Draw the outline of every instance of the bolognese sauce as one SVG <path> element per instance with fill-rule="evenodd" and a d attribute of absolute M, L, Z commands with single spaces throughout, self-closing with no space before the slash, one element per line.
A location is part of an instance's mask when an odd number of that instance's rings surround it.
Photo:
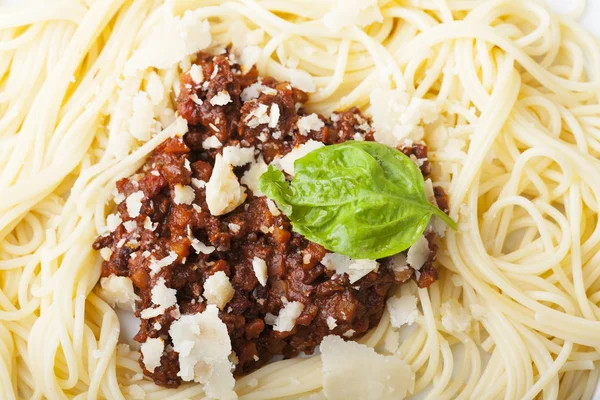
<path fill-rule="evenodd" d="M 96 250 L 109 249 L 107 259 L 102 266 L 102 277 L 117 276 L 131 278 L 137 298 L 135 315 L 142 321 L 135 340 L 143 344 L 148 338 L 162 338 L 167 345 L 158 365 L 151 373 L 140 359 L 145 374 L 161 385 L 174 388 L 180 384 L 178 355 L 170 344 L 169 327 L 180 315 L 204 312 L 213 294 L 206 291 L 207 282 L 214 283 L 221 300 L 219 317 L 226 325 L 236 357 L 236 374 L 244 374 L 259 368 L 275 356 L 293 357 L 301 353 L 311 354 L 326 335 L 334 334 L 350 339 L 359 338 L 378 323 L 383 313 L 387 294 L 391 286 L 413 279 L 421 287 L 427 287 L 438 278 L 433 263 L 436 257 L 435 232 L 426 234 L 430 251 L 426 263 L 417 271 L 408 265 L 397 269 L 392 258 L 379 260 L 379 267 L 353 283 L 346 274 L 338 274 L 321 263 L 328 250 L 294 232 L 289 220 L 251 184 L 244 187 L 239 206 L 221 215 L 211 213 L 206 194 L 217 156 L 221 156 L 228 147 L 252 161 L 234 164 L 233 173 L 243 183 L 249 181 L 258 160 L 267 164 L 311 140 L 329 145 L 351 140 L 374 140 L 370 122 L 356 107 L 327 117 L 306 112 L 307 93 L 269 77 L 260 78 L 255 68 L 243 74 L 239 65 L 226 56 L 200 53 L 192 70 L 181 75 L 178 112 L 188 123 L 189 130 L 184 136 L 169 139 L 156 148 L 136 174 L 117 182 L 119 223 L 113 231 L 97 238 L 94 244 Z M 152 292 L 158 284 L 176 290 L 176 303 L 155 313 Z M 426 146 L 415 144 L 399 149 L 417 162 L 424 177 L 431 175 Z M 301 311 L 289 330 L 275 328 L 273 319 L 290 303 L 301 304 Z M 435 197 L 440 208 L 447 212 L 447 197 L 441 188 L 435 188 Z M 256 273 L 257 265 L 266 268 L 266 277 Z"/>

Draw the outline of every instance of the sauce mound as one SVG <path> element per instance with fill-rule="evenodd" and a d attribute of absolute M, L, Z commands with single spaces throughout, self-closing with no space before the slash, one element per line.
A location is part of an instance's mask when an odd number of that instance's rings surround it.
<path fill-rule="evenodd" d="M 137 297 L 134 313 L 142 320 L 135 340 L 143 343 L 150 338 L 161 338 L 166 345 L 159 364 L 150 372 L 141 357 L 143 372 L 161 386 L 174 387 L 180 385 L 178 353 L 173 349 L 168 329 L 181 315 L 203 313 L 209 303 L 218 304 L 220 318 L 227 327 L 235 357 L 236 374 L 248 373 L 262 366 L 274 356 L 293 357 L 301 353 L 311 354 L 325 336 L 332 334 L 355 340 L 378 323 L 384 310 L 387 293 L 391 286 L 414 279 L 420 287 L 427 287 L 438 278 L 432 263 L 436 257 L 435 232 L 428 233 L 429 257 L 417 271 L 405 263 L 399 267 L 393 258 L 378 260 L 379 267 L 352 283 L 347 274 L 338 274 L 321 262 L 328 252 L 322 247 L 293 232 L 289 220 L 268 199 L 257 192 L 256 182 L 265 164 L 275 162 L 310 141 L 331 145 L 349 140 L 374 140 L 370 121 L 356 108 L 332 114 L 329 119 L 305 111 L 306 93 L 269 77 L 259 78 L 255 68 L 246 73 L 226 56 L 213 56 L 201 53 L 188 73 L 181 74 L 177 113 L 188 122 L 189 130 L 183 137 L 169 139 L 156 148 L 136 174 L 117 183 L 118 217 L 113 231 L 97 238 L 93 247 L 107 255 L 102 267 L 102 276 L 130 277 Z M 227 159 L 234 175 L 243 186 L 237 188 L 237 203 L 230 212 L 224 204 L 220 213 L 211 212 L 228 194 L 206 196 L 217 158 Z M 430 173 L 426 146 L 416 144 L 399 149 L 418 163 L 425 179 Z M 155 299 L 171 289 L 176 290 L 174 300 L 162 308 L 153 303 Z M 440 208 L 447 212 L 447 197 L 440 188 L 434 188 L 435 198 Z"/>

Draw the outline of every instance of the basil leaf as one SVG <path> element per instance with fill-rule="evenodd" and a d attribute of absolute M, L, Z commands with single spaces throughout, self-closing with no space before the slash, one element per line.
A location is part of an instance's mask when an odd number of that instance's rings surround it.
<path fill-rule="evenodd" d="M 295 177 L 289 185 L 282 172 L 272 166 L 260 177 L 259 188 L 268 197 L 275 201 L 279 207 L 291 220 L 294 231 L 334 252 L 358 259 L 377 259 L 396 254 L 407 249 L 422 235 L 432 215 L 438 216 L 456 230 L 456 223 L 443 212 L 428 202 L 424 190 L 423 176 L 417 166 L 401 152 L 387 146 L 373 142 L 349 142 L 320 148 L 297 160 L 294 165 Z"/>

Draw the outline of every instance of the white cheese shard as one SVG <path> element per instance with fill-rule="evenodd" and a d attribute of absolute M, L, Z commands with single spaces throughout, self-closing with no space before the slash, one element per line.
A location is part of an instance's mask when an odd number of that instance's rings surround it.
<path fill-rule="evenodd" d="M 418 314 L 417 303 L 417 298 L 412 295 L 405 295 L 400 297 L 394 296 L 389 298 L 386 304 L 390 317 L 391 327 L 398 328 L 406 324 L 410 326 L 413 324 Z"/>
<path fill-rule="evenodd" d="M 153 223 L 150 217 L 146 216 L 146 217 L 144 221 L 144 226 L 143 224 L 144 229 L 152 231 L 156 230 L 158 223 Z"/>
<path fill-rule="evenodd" d="M 232 373 L 232 364 L 229 359 L 232 349 L 226 325 L 219 319 L 217 307 L 209 304 L 204 312 L 197 314 L 187 314 L 172 323 L 169 332 L 173 342 L 173 349 L 179 353 L 180 370 L 177 375 L 181 377 L 183 381 L 189 382 L 193 381 L 201 383 L 208 398 L 226 400 L 238 398 L 234 391 L 235 380 Z"/>
<path fill-rule="evenodd" d="M 206 183 L 205 181 L 195 178 L 191 178 L 191 180 L 192 186 L 198 189 L 201 189 L 205 187 Z"/>
<path fill-rule="evenodd" d="M 101 249 L 100 250 L 100 254 L 102 258 L 106 261 L 109 261 L 113 253 L 113 252 L 110 248 L 106 247 Z"/>
<path fill-rule="evenodd" d="M 266 203 L 267 201 L 267 206 L 271 214 L 276 217 L 282 214 L 281 213 L 281 212 L 276 205 L 272 200 L 267 198 Z"/>
<path fill-rule="evenodd" d="M 301 314 L 304 309 L 304 305 L 299 302 L 288 302 L 280 311 L 274 322 L 273 330 L 280 332 L 286 332 L 291 331 L 294 327 L 297 319 Z"/>
<path fill-rule="evenodd" d="M 279 104 L 273 103 L 271 106 L 269 116 L 270 120 L 268 124 L 269 128 L 273 128 L 277 127 L 278 121 L 279 123 L 280 113 L 280 109 L 278 105 Z"/>
<path fill-rule="evenodd" d="M 334 330 L 337 326 L 337 321 L 334 317 L 330 316 L 328 316 L 326 320 L 327 325 L 330 330 Z"/>
<path fill-rule="evenodd" d="M 266 104 L 258 103 L 256 107 L 247 114 L 245 118 L 245 122 L 249 128 L 255 128 L 263 124 L 269 124 L 272 118 L 269 112 L 269 108 Z M 271 114 L 273 111 L 271 108 Z"/>
<path fill-rule="evenodd" d="M 204 80 L 203 72 L 201 67 L 199 65 L 195 64 L 193 65 L 192 65 L 189 71 L 189 74 L 192 80 L 196 85 L 200 85 Z"/>
<path fill-rule="evenodd" d="M 129 129 L 132 136 L 141 141 L 148 141 L 153 133 L 155 133 L 157 129 L 157 124 L 154 118 L 153 104 L 148 94 L 140 91 L 132 98 L 132 106 L 133 112 L 131 117 L 129 120 Z"/>
<path fill-rule="evenodd" d="M 245 165 L 254 161 L 254 147 L 242 147 L 241 148 L 239 144 L 234 146 L 228 146 L 223 149 L 223 157 L 224 161 L 233 166 L 236 167 Z"/>
<path fill-rule="evenodd" d="M 135 220 L 131 220 L 123 223 L 123 225 L 128 233 L 130 233 L 136 230 L 137 228 L 137 223 Z"/>
<path fill-rule="evenodd" d="M 442 304 L 440 308 L 441 320 L 443 327 L 449 332 L 465 332 L 469 330 L 472 318 L 470 313 L 455 299 L 450 299 Z"/>
<path fill-rule="evenodd" d="M 121 218 L 120 214 L 109 214 L 107 217 L 107 222 L 105 230 L 108 232 L 114 232 L 121 223 L 123 222 Z"/>
<path fill-rule="evenodd" d="M 211 43 L 210 24 L 203 18 L 201 10 L 186 11 L 183 17 L 165 14 L 164 18 L 158 23 L 146 37 L 125 65 L 124 76 L 133 76 L 138 71 L 153 67 L 160 69 L 167 68 L 179 62 L 188 56 L 208 47 Z"/>
<path fill-rule="evenodd" d="M 144 193 L 140 190 L 129 195 L 126 199 L 126 206 L 128 214 L 131 218 L 135 218 L 139 216 L 142 205 L 142 200 L 144 197 Z"/>
<path fill-rule="evenodd" d="M 221 148 L 222 144 L 216 136 L 210 136 L 202 142 L 202 147 L 205 149 L 214 149 Z"/>
<path fill-rule="evenodd" d="M 172 137 L 181 137 L 188 132 L 188 125 L 186 120 L 180 116 L 177 116 L 171 124 L 166 127 L 163 131 L 170 133 Z"/>
<path fill-rule="evenodd" d="M 154 304 L 166 309 L 177 304 L 177 300 L 176 295 L 177 291 L 176 289 L 168 288 L 165 283 L 165 279 L 162 277 L 160 277 L 155 284 L 151 291 L 151 299 Z"/>
<path fill-rule="evenodd" d="M 263 287 L 266 286 L 267 281 L 268 277 L 268 269 L 265 260 L 261 259 L 257 257 L 254 257 L 252 263 L 253 270 L 259 282 Z"/>
<path fill-rule="evenodd" d="M 293 176 L 295 172 L 294 167 L 295 161 L 305 156 L 311 152 L 315 150 L 325 146 L 322 142 L 317 141 L 310 139 L 305 143 L 299 146 L 297 146 L 290 152 L 283 157 L 278 160 L 278 164 L 280 165 L 281 169 L 290 175 Z"/>
<path fill-rule="evenodd" d="M 377 271 L 379 264 L 374 260 L 354 260 L 349 257 L 335 253 L 327 253 L 320 262 L 328 269 L 333 270 L 338 274 L 342 274 L 346 273 L 349 277 L 350 283 L 354 283 L 373 271 Z"/>
<path fill-rule="evenodd" d="M 228 226 L 232 233 L 236 234 L 240 232 L 241 226 L 238 224 L 233 223 L 229 223 Z"/>
<path fill-rule="evenodd" d="M 210 254 L 214 252 L 216 248 L 212 246 L 208 246 L 202 242 L 195 238 L 191 238 L 191 244 L 197 254 Z"/>
<path fill-rule="evenodd" d="M 268 167 L 261 155 L 257 161 L 252 163 L 250 167 L 244 174 L 241 179 L 241 183 L 250 189 L 255 196 L 260 197 L 265 195 L 258 189 L 258 182 L 261 175 L 266 171 Z"/>
<path fill-rule="evenodd" d="M 323 121 L 318 117 L 318 115 L 313 113 L 307 116 L 304 116 L 299 119 L 297 124 L 299 131 L 300 135 L 306 136 L 309 132 L 314 131 L 320 131 L 325 125 Z"/>
<path fill-rule="evenodd" d="M 212 174 L 206 185 L 206 200 L 210 213 L 215 216 L 223 215 L 232 211 L 244 202 L 246 198 L 246 194 L 244 188 L 240 186 L 237 178 L 233 171 L 232 166 L 226 162 L 219 153 L 215 158 L 215 163 Z"/>
<path fill-rule="evenodd" d="M 157 106 L 163 101 L 165 92 L 163 84 L 161 78 L 153 71 L 147 74 L 146 81 L 146 90 L 153 106 Z"/>
<path fill-rule="evenodd" d="M 208 304 L 215 304 L 220 310 L 224 309 L 227 303 L 232 299 L 235 292 L 227 275 L 222 271 L 218 271 L 209 277 L 205 282 L 203 287 L 204 289 L 203 296 L 207 301 Z"/>
<path fill-rule="evenodd" d="M 390 258 L 390 266 L 394 272 L 398 272 L 399 273 L 404 271 L 410 268 L 408 265 L 407 260 L 407 256 L 401 253 L 398 254 Z"/>
<path fill-rule="evenodd" d="M 173 200 L 175 204 L 180 204 L 191 205 L 195 198 L 195 194 L 194 189 L 190 186 L 186 185 L 176 184 L 174 188 L 174 195 Z"/>
<path fill-rule="evenodd" d="M 375 22 L 379 22 L 383 21 L 383 17 L 379 8 L 377 0 L 334 0 L 331 10 L 324 15 L 323 20 L 325 26 L 333 32 L 337 32 L 346 27 L 355 26 L 363 27 L 371 24 Z"/>
<path fill-rule="evenodd" d="M 143 363 L 145 368 L 152 373 L 153 373 L 156 367 L 160 366 L 160 360 L 164 351 L 165 346 L 164 341 L 160 338 L 147 338 L 145 342 L 140 346 L 140 350 L 143 357 Z"/>
<path fill-rule="evenodd" d="M 175 252 L 171 251 L 168 256 L 162 259 L 158 260 L 152 259 L 150 263 L 149 267 L 151 271 L 151 276 L 152 276 L 159 272 L 162 268 L 170 265 L 177 260 L 178 256 Z"/>
<path fill-rule="evenodd" d="M 324 338 L 320 346 L 323 368 L 323 388 L 325 396 L 328 400 L 363 399 L 378 400 L 392 400 L 403 399 L 408 393 L 413 391 L 415 376 L 408 364 L 396 356 L 386 356 L 377 354 L 371 347 L 351 341 L 347 342 L 335 335 L 329 335 Z"/>
<path fill-rule="evenodd" d="M 430 124 L 436 121 L 440 115 L 440 111 L 435 101 L 418 98 L 413 98 L 405 91 L 400 89 L 392 90 L 377 88 L 371 92 L 370 100 L 371 106 L 369 110 L 373 118 L 373 126 L 375 129 L 374 137 L 376 141 L 393 147 L 397 147 L 408 141 L 422 141 L 424 134 L 423 124 Z"/>
<path fill-rule="evenodd" d="M 243 71 L 249 71 L 260 59 L 262 51 L 260 47 L 256 46 L 247 46 L 242 49 L 240 56 L 240 64 Z"/>
<path fill-rule="evenodd" d="M 407 262 L 412 268 L 416 270 L 420 270 L 424 264 L 428 261 L 430 254 L 429 243 L 425 237 L 426 236 L 421 235 L 413 245 L 409 249 L 407 255 Z"/>
<path fill-rule="evenodd" d="M 292 86 L 303 91 L 308 93 L 315 92 L 316 88 L 316 85 L 314 81 L 312 76 L 307 72 L 302 70 L 296 69 L 289 69 L 288 72 L 290 78 L 290 82 Z"/>
<path fill-rule="evenodd" d="M 118 307 L 125 310 L 135 311 L 135 301 L 139 300 L 139 297 L 135 294 L 132 280 L 128 277 L 122 277 L 111 274 L 112 275 L 100 279 L 100 285 L 101 289 L 99 295 L 101 298 L 113 307 Z"/>
<path fill-rule="evenodd" d="M 213 97 L 211 98 L 210 103 L 211 105 L 216 106 L 222 106 L 226 105 L 232 101 L 230 95 L 226 90 L 222 90 Z"/>
<path fill-rule="evenodd" d="M 274 89 L 269 87 L 262 84 L 260 80 L 258 82 L 254 83 L 248 87 L 243 90 L 241 94 L 241 100 L 244 102 L 254 99 L 258 98 L 262 92 L 263 93 L 269 95 L 276 95 L 278 92 Z"/>

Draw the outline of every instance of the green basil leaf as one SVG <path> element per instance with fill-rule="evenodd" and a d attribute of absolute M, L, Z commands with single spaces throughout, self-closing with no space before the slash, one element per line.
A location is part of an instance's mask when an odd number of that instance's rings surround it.
<path fill-rule="evenodd" d="M 410 247 L 424 231 L 432 215 L 438 216 L 455 229 L 456 225 L 452 219 L 427 201 L 422 174 L 416 165 L 402 153 L 394 149 L 378 143 L 349 141 L 344 143 L 320 148 L 297 160 L 294 165 L 295 176 L 290 185 L 285 179 L 284 174 L 271 166 L 259 179 L 259 188 L 268 197 L 275 201 L 281 210 L 289 217 L 296 232 L 334 252 L 358 259 L 377 259 L 396 254 Z"/>

